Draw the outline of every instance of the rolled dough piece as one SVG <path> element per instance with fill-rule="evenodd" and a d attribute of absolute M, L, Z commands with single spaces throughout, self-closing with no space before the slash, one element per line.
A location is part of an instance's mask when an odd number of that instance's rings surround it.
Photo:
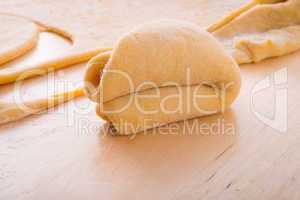
<path fill-rule="evenodd" d="M 221 41 L 227 50 L 235 59 L 239 64 L 257 62 L 261 61 L 268 58 L 285 55 L 296 51 L 300 49 L 300 0 L 287 0 L 289 1 L 263 5 L 257 5 L 215 31 L 213 35 Z"/>
<path fill-rule="evenodd" d="M 0 21 L 2 24 L 0 27 L 0 36 L 1 34 L 0 41 L 0 65 L 15 59 L 23 55 L 29 51 L 37 45 L 39 29 L 34 23 L 19 17 L 4 15 L 0 15 Z"/>
<path fill-rule="evenodd" d="M 180 21 L 171 21 L 167 20 L 145 24 L 122 36 L 116 45 L 112 52 L 103 53 L 92 59 L 89 63 L 85 78 L 85 90 L 89 98 L 98 103 L 97 112 L 102 118 L 112 123 L 119 134 L 132 134 L 169 123 L 224 111 L 234 100 L 238 95 L 240 87 L 240 73 L 237 65 L 213 36 L 193 24 Z"/>

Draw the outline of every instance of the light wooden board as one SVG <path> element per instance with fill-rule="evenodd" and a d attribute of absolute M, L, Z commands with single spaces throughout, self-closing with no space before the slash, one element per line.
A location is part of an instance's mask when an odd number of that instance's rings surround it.
<path fill-rule="evenodd" d="M 225 124 L 235 126 L 228 134 L 216 134 L 215 130 L 202 132 L 198 131 L 185 132 L 183 122 L 170 134 L 155 134 L 151 132 L 146 135 L 140 135 L 134 138 L 105 136 L 104 132 L 100 130 L 103 126 L 103 122 L 99 121 L 94 113 L 94 105 L 86 99 L 82 98 L 53 110 L 46 114 L 38 115 L 0 127 L 0 199 L 223 199 L 293 199 L 298 200 L 300 196 L 300 146 L 299 123 L 300 53 L 294 54 L 253 65 L 245 65 L 241 67 L 243 82 L 241 94 L 230 110 L 224 114 L 191 120 L 188 124 L 199 123 L 211 126 L 223 119 Z M 166 1 L 54 1 L 1 1 L 0 10 L 27 16 L 57 26 L 75 34 L 77 27 L 86 27 L 85 36 L 80 39 L 82 45 L 75 50 L 82 51 L 104 45 L 112 45 L 115 38 L 135 25 L 152 19 L 169 18 L 184 19 L 196 22 L 202 26 L 206 26 L 230 10 L 242 4 L 244 2 L 231 0 L 222 1 L 192 1 L 188 0 Z M 280 69 L 287 69 L 287 86 L 288 94 L 287 111 L 288 129 L 282 133 L 270 127 L 254 115 L 255 110 L 270 117 L 274 111 L 275 99 L 271 89 L 267 89 L 253 96 L 253 89 L 259 82 Z M 84 69 L 84 63 L 68 69 L 57 71 L 55 82 L 48 82 L 46 77 L 39 77 L 26 81 L 22 87 L 21 92 L 26 99 L 44 96 L 49 92 L 61 90 L 62 81 L 67 80 L 75 86 L 80 83 Z M 74 47 L 56 36 L 43 34 L 36 49 L 28 55 L 16 61 L 10 65 L 19 66 L 24 62 L 36 62 L 39 57 L 56 55 L 47 55 L 50 49 L 59 49 L 67 53 Z M 0 99 L 14 100 L 14 85 L 0 86 Z M 88 31 L 96 25 L 100 27 L 98 32 Z M 77 18 L 93 18 L 99 16 L 93 21 L 85 21 Z M 254 101 L 254 108 L 250 107 L 252 96 Z M 48 16 L 54 17 L 50 23 Z M 68 20 L 59 20 L 62 16 Z M 53 88 L 55 83 L 59 89 Z M 67 4 L 69 8 L 66 16 Z M 90 39 L 93 34 L 95 39 Z"/>

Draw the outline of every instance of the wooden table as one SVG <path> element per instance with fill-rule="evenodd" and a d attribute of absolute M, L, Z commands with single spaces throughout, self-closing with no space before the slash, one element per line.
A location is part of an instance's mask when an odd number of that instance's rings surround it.
<path fill-rule="evenodd" d="M 95 116 L 94 105 L 83 97 L 51 111 L 0 127 L 0 199 L 144 199 L 273 199 L 300 200 L 300 125 L 299 120 L 300 92 L 300 52 L 291 55 L 269 60 L 253 65 L 245 65 L 241 67 L 243 79 L 242 89 L 239 97 L 230 110 L 223 114 L 191 120 L 185 123 L 178 123 L 172 134 L 158 134 L 152 131 L 147 134 L 138 135 L 134 138 L 109 136 L 103 130 L 103 123 Z M 47 77 L 38 77 L 25 82 L 21 89 L 23 96 L 27 99 L 45 96 L 48 92 L 61 90 L 68 79 L 69 88 L 78 86 L 84 69 L 84 63 L 71 68 L 58 71 L 54 82 L 47 82 Z M 32 54 L 13 63 L 33 62 L 41 56 L 50 53 L 49 49 L 68 50 L 69 44 L 56 36 L 48 33 L 43 33 L 38 47 Z M 14 99 L 14 85 L 0 86 L 0 98 L 10 100 Z M 212 129 L 186 131 L 185 126 L 194 123 L 205 124 Z M 256 93 L 255 91 L 260 86 L 267 88 Z"/>

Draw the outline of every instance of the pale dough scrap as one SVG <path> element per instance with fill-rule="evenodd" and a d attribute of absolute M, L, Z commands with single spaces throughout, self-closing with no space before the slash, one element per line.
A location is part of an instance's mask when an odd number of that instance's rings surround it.
<path fill-rule="evenodd" d="M 219 29 L 221 28 L 238 17 L 242 14 L 255 6 L 259 4 L 269 4 L 281 2 L 285 1 L 286 0 L 253 0 L 248 3 L 247 3 L 243 6 L 233 11 L 228 15 L 222 18 L 209 26 L 207 29 L 208 32 L 214 32 Z"/>
<path fill-rule="evenodd" d="M 85 90 L 89 98 L 98 103 L 97 112 L 102 118 L 112 123 L 119 134 L 130 134 L 135 133 L 165 124 L 186 119 L 207 115 L 206 111 L 214 111 L 210 114 L 223 111 L 232 103 L 239 93 L 240 85 L 240 73 L 237 65 L 213 36 L 193 24 L 180 21 L 171 21 L 167 20 L 145 24 L 122 36 L 111 53 L 100 54 L 89 62 L 85 78 Z M 159 90 L 159 97 L 149 98 L 143 98 L 139 100 L 139 106 L 134 103 L 130 103 L 126 106 L 130 99 L 139 95 L 153 95 Z M 216 97 L 205 99 L 201 98 L 194 100 L 195 95 L 207 95 Z M 97 88 L 96 92 L 92 92 L 91 85 Z M 224 90 L 223 86 L 227 86 L 225 95 L 221 95 Z M 131 81 L 131 86 L 128 80 L 120 72 L 125 74 Z M 150 84 L 138 89 L 145 82 Z M 206 110 L 202 112 L 195 107 Z M 165 111 L 161 106 L 162 101 L 164 105 Z M 190 69 L 190 75 L 186 74 Z M 169 98 L 176 96 L 181 98 Z M 176 110 L 172 113 L 166 112 Z M 178 107 L 183 108 L 177 111 Z"/>
<path fill-rule="evenodd" d="M 81 89 L 77 89 L 77 90 L 55 95 L 49 98 L 39 99 L 33 101 L 18 103 L 11 103 L 0 101 L 0 124 L 5 124 L 7 123 L 16 121 L 26 117 L 43 111 L 61 104 L 79 96 L 83 96 L 83 90 Z"/>
<path fill-rule="evenodd" d="M 213 35 L 221 41 L 227 50 L 235 59 L 239 64 L 255 62 L 258 62 L 268 58 L 285 55 L 296 51 L 300 49 L 300 0 L 290 0 L 283 2 L 279 2 L 272 4 L 264 4 L 255 6 L 215 31 Z"/>
<path fill-rule="evenodd" d="M 15 59 L 23 55 L 29 51 L 36 46 L 38 40 L 38 36 L 39 32 L 38 27 L 32 22 L 19 17 L 4 15 L 0 15 L 0 21 L 2 24 L 0 27 L 0 36 L 1 34 L 0 41 L 0 65 Z"/>

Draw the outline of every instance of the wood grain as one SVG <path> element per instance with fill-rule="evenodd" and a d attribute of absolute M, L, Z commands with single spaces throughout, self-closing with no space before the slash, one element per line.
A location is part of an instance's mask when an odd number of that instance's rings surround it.
<path fill-rule="evenodd" d="M 103 130 L 104 124 L 95 116 L 93 104 L 83 97 L 51 111 L 0 127 L 0 199 L 133 199 L 243 199 L 300 200 L 300 127 L 299 122 L 300 52 L 291 55 L 265 61 L 258 64 L 241 66 L 243 81 L 241 94 L 230 110 L 223 115 L 218 115 L 177 123 L 176 128 L 170 133 L 163 132 L 159 135 L 154 131 L 131 138 L 110 136 Z M 265 124 L 254 115 L 255 110 L 269 117 L 273 115 L 275 102 L 272 88 L 265 90 L 254 96 L 254 111 L 251 105 L 254 85 L 279 70 L 287 68 L 288 80 L 286 85 L 288 92 L 288 129 L 282 133 Z M 13 85 L 0 86 L 0 99 L 14 100 L 13 92 L 22 93 L 26 99 L 49 95 L 54 92 L 61 91 L 66 80 L 71 88 L 81 83 L 84 64 L 56 72 L 54 81 L 49 82 L 46 77 L 39 77 L 26 81 L 20 91 L 16 91 Z M 242 2 L 237 1 L 197 1 L 182 0 L 171 5 L 170 11 L 180 2 L 180 9 L 189 10 L 198 6 L 201 17 L 191 16 L 187 19 L 194 18 L 201 25 L 206 25 Z M 166 16 L 177 16 L 171 11 L 161 14 L 167 8 L 154 12 L 159 4 L 165 6 L 169 3 L 156 1 L 149 10 L 133 10 L 142 17 L 138 19 L 127 18 L 128 23 L 120 28 L 114 26 L 110 29 L 109 22 L 105 27 L 105 32 L 114 31 L 114 36 L 120 34 L 130 26 L 144 20 Z M 40 38 L 39 47 L 33 51 L 38 55 L 46 54 L 52 48 L 60 48 L 64 51 L 68 51 L 68 44 L 48 36 Z M 202 132 L 198 130 L 186 132 L 184 128 L 186 124 L 206 124 L 210 127 L 219 121 L 234 127 L 230 132 L 226 128 L 217 133 L 213 130 Z M 113 8 L 119 11 L 128 4 L 115 1 L 101 1 L 102 5 L 109 10 Z M 0 4 L 1 9 L 8 8 L 10 0 Z M 99 45 L 112 41 L 113 37 L 107 36 L 107 40 L 100 41 Z M 120 15 L 114 15 L 114 24 L 120 20 Z M 34 62 L 34 57 L 26 58 L 26 62 Z M 16 65 L 23 63 L 22 59 L 11 64 Z M 184 18 L 184 14 L 179 13 L 177 18 Z M 143 1 L 130 1 L 140 5 Z"/>

